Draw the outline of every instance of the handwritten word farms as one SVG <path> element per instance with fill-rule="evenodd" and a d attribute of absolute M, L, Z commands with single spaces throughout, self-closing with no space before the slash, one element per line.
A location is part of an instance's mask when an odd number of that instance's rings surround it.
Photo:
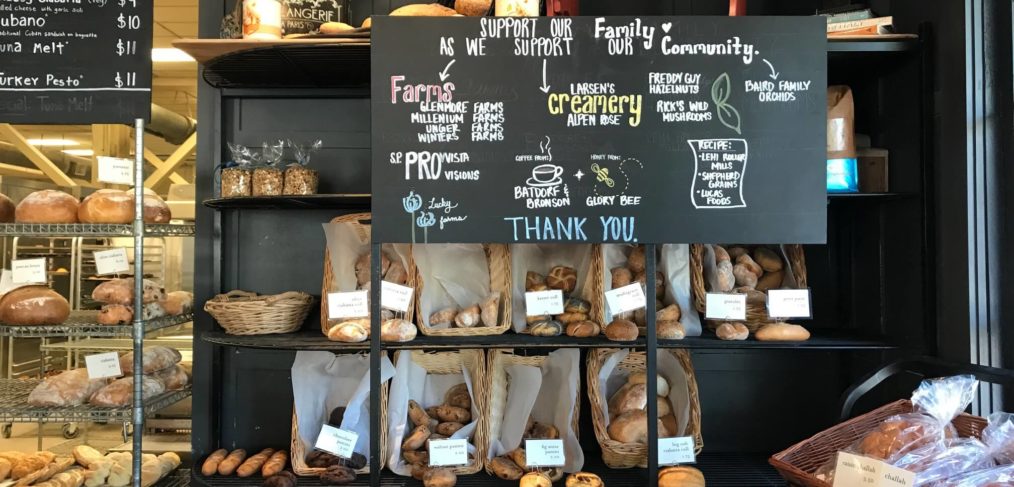
<path fill-rule="evenodd" d="M 453 94 L 455 87 L 454 82 L 448 82 L 438 85 L 427 84 L 403 85 L 402 83 L 406 77 L 401 75 L 391 76 L 391 104 L 397 104 L 399 100 L 404 103 L 435 102 L 449 102 L 453 101 Z"/>
<path fill-rule="evenodd" d="M 467 164 L 470 160 L 468 153 L 452 153 L 421 151 L 411 151 L 409 152 L 392 152 L 389 157 L 389 163 L 395 165 L 404 164 L 405 170 L 405 180 L 413 180 L 413 168 L 415 168 L 415 178 L 419 180 L 435 180 L 444 179 L 448 181 L 469 180 L 478 180 L 480 176 L 480 170 L 461 171 L 457 170 L 444 170 L 443 164 Z"/>
<path fill-rule="evenodd" d="M 513 224 L 513 241 L 588 241 L 584 227 L 589 218 L 581 217 L 521 217 L 507 217 L 503 219 Z M 601 241 L 628 242 L 637 242 L 635 235 L 635 217 L 624 217 L 600 216 L 598 220 L 602 229 Z"/>
<path fill-rule="evenodd" d="M 550 115 L 559 115 L 567 113 L 567 126 L 573 127 L 578 126 L 613 125 L 617 124 L 621 114 L 629 114 L 627 121 L 632 128 L 640 125 L 642 110 L 642 95 L 574 95 L 566 93 L 551 93 L 547 98 L 547 105 Z"/>

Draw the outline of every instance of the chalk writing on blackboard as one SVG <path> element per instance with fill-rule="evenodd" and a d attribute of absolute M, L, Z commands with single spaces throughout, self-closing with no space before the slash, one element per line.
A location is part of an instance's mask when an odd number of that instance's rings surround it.
<path fill-rule="evenodd" d="M 747 206 L 742 194 L 748 153 L 748 147 L 745 139 L 701 139 L 687 141 L 693 150 L 695 162 L 695 172 L 691 190 L 691 199 L 695 208 L 739 208 Z"/>

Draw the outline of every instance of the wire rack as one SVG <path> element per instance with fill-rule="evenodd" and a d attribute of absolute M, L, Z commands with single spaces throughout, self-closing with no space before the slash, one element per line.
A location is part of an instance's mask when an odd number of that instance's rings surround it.
<path fill-rule="evenodd" d="M 190 469 L 176 469 L 160 480 L 153 487 L 188 487 L 190 484 Z"/>
<path fill-rule="evenodd" d="M 99 407 L 87 405 L 59 407 L 38 407 L 29 405 L 27 401 L 29 394 L 42 381 L 38 380 L 6 379 L 0 381 L 0 423 L 22 423 L 41 422 L 54 423 L 85 422 L 132 422 L 132 407 L 128 405 L 123 407 Z M 146 399 L 144 407 L 145 418 L 190 396 L 191 388 L 187 387 L 180 390 L 166 392 Z"/>
<path fill-rule="evenodd" d="M 74 311 L 66 321 L 59 325 L 30 325 L 0 324 L 0 336 L 6 336 L 20 338 L 69 337 L 89 337 L 96 338 L 133 337 L 133 325 L 103 325 L 97 323 L 98 311 Z M 192 321 L 193 317 L 192 313 L 186 313 L 181 315 L 162 317 L 145 321 L 145 334 Z"/>
<path fill-rule="evenodd" d="M 83 223 L 67 224 L 0 223 L 0 236 L 43 237 L 103 236 L 112 237 L 133 235 L 133 227 L 129 224 L 87 224 Z M 145 235 L 169 237 L 178 236 L 193 236 L 195 232 L 195 224 L 190 223 L 186 224 L 145 224 Z"/>

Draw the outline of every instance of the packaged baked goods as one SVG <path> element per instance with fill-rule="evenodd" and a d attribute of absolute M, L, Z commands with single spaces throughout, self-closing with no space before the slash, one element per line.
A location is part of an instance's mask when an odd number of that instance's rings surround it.
<path fill-rule="evenodd" d="M 220 197 L 225 198 L 251 196 L 252 190 L 252 171 L 254 166 L 259 160 L 258 154 L 249 148 L 238 144 L 227 143 L 232 159 L 223 166 L 220 172 Z"/>
<path fill-rule="evenodd" d="M 989 449 L 991 456 L 997 465 L 1003 465 L 1014 464 L 1014 414 L 1003 412 L 995 412 L 988 417 L 989 424 L 982 432 L 981 438 Z"/>
<path fill-rule="evenodd" d="M 55 325 L 63 323 L 69 316 L 70 310 L 68 301 L 61 295 L 45 286 L 26 286 L 9 291 L 0 298 L 0 322 L 15 325 Z"/>
<path fill-rule="evenodd" d="M 291 140 L 287 143 L 292 149 L 296 160 L 294 164 L 289 164 L 285 170 L 283 195 L 311 195 L 317 193 L 319 184 L 318 171 L 308 168 L 312 155 L 322 147 L 322 140 L 317 140 L 308 144 L 295 144 Z"/>
<path fill-rule="evenodd" d="M 284 187 L 284 174 L 279 165 L 283 155 L 285 142 L 280 140 L 275 143 L 264 143 L 258 160 L 252 174 L 251 196 L 272 196 L 281 195 Z"/>
<path fill-rule="evenodd" d="M 943 485 L 947 487 L 1009 487 L 1014 484 L 1014 465 L 1007 465 L 998 467 L 963 473 L 949 479 Z"/>
<path fill-rule="evenodd" d="M 25 197 L 15 208 L 15 221 L 19 223 L 38 223 L 42 224 L 53 223 L 78 223 L 78 199 L 64 192 L 55 190 L 40 190 L 32 193 Z"/>
<path fill-rule="evenodd" d="M 87 369 L 80 368 L 62 372 L 54 376 L 47 377 L 31 391 L 28 397 L 28 403 L 33 406 L 49 407 L 54 406 L 73 406 L 83 404 L 95 392 L 106 385 L 107 381 L 103 379 L 89 379 Z"/>

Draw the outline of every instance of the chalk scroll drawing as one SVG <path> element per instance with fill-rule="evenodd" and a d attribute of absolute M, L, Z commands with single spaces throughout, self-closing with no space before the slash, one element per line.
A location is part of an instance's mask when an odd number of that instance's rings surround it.
<path fill-rule="evenodd" d="M 638 159 L 628 158 L 622 161 L 616 166 L 616 170 L 611 172 L 609 167 L 603 164 L 595 163 L 591 164 L 590 169 L 595 178 L 595 183 L 593 190 L 595 196 L 626 195 L 630 187 L 630 171 L 634 169 L 643 169 L 643 166 Z"/>
<path fill-rule="evenodd" d="M 748 155 L 748 145 L 746 139 L 700 139 L 688 141 L 694 153 L 695 171 L 691 189 L 691 200 L 695 208 L 704 209 L 743 208 L 747 206 L 743 196 L 743 187 Z"/>
<path fill-rule="evenodd" d="M 417 194 L 411 189 L 410 192 L 403 200 L 403 210 L 410 215 L 411 233 L 411 241 L 414 245 L 416 241 L 416 231 L 415 212 L 419 210 L 422 206 L 423 201 L 421 195 Z"/>
<path fill-rule="evenodd" d="M 711 96 L 714 103 L 719 121 L 724 125 L 741 135 L 741 120 L 740 115 L 737 109 L 727 102 L 731 94 L 731 82 L 728 73 L 723 73 L 713 82 L 711 90 Z"/>

